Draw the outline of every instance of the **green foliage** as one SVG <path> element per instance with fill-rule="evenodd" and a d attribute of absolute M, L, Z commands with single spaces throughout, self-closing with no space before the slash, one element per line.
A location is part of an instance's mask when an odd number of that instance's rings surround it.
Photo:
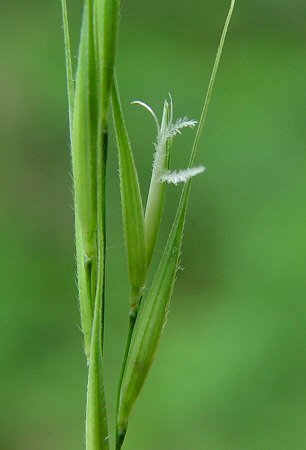
<path fill-rule="evenodd" d="M 105 285 L 105 255 L 106 247 L 105 224 L 105 186 L 108 139 L 108 110 L 112 91 L 113 114 L 118 151 L 122 212 L 131 290 L 129 331 L 118 391 L 116 439 L 116 449 L 120 450 L 123 444 L 131 411 L 149 372 L 165 324 L 179 261 L 192 177 L 205 169 L 193 167 L 199 141 L 203 128 L 226 34 L 234 6 L 233 0 L 225 23 L 192 151 L 189 166 L 186 170 L 170 172 L 169 167 L 173 139 L 183 128 L 195 126 L 196 122 L 185 117 L 173 122 L 173 101 L 165 101 L 160 126 L 154 111 L 142 102 L 136 102 L 146 107 L 153 116 L 157 126 L 157 134 L 151 181 L 145 214 L 143 209 L 137 171 L 121 108 L 117 83 L 113 75 L 117 29 L 118 2 L 114 0 L 85 0 L 84 7 L 75 88 L 73 80 L 66 1 L 62 1 L 72 154 L 73 177 L 74 181 L 76 242 L 80 308 L 85 350 L 88 363 L 88 378 L 86 420 L 86 450 L 109 450 L 109 442 L 104 392 L 103 355 Z M 166 183 L 185 182 L 167 243 L 147 297 L 141 304 L 143 290 L 160 227 L 166 191 Z"/>

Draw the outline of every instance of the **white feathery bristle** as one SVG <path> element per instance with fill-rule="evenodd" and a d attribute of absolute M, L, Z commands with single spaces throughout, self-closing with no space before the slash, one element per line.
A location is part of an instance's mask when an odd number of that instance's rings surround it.
<path fill-rule="evenodd" d="M 158 134 L 155 144 L 155 151 L 153 167 L 153 171 L 157 172 L 156 171 L 159 166 L 159 160 L 163 155 L 165 150 L 164 146 L 165 146 L 166 141 L 174 137 L 179 134 L 181 134 L 181 130 L 188 127 L 193 128 L 197 124 L 197 120 L 190 120 L 186 117 L 181 118 L 177 119 L 175 123 L 169 122 L 165 127 L 161 127 Z"/>
<path fill-rule="evenodd" d="M 168 126 L 165 131 L 166 139 L 169 138 L 176 136 L 177 134 L 181 134 L 181 130 L 184 128 L 194 128 L 197 123 L 197 121 L 192 119 L 190 120 L 186 117 L 181 118 L 177 119 L 175 123 L 169 123 Z"/>
<path fill-rule="evenodd" d="M 181 182 L 185 183 L 186 182 L 191 178 L 205 171 L 205 169 L 202 165 L 197 167 L 187 168 L 188 169 L 177 171 L 165 171 L 159 178 L 160 182 L 165 182 L 169 184 L 173 184 L 176 185 Z"/>
<path fill-rule="evenodd" d="M 166 153 L 166 142 L 182 132 L 180 131 L 185 128 L 194 128 L 198 122 L 195 120 L 190 120 L 185 116 L 176 120 L 174 124 L 172 121 L 173 107 L 171 95 L 169 93 L 170 100 L 170 118 L 164 120 L 163 118 L 161 125 L 159 122 L 155 113 L 151 107 L 144 102 L 138 100 L 131 103 L 136 104 L 145 108 L 152 116 L 156 124 L 157 130 L 157 137 L 154 144 L 155 150 L 153 161 L 153 174 L 156 178 L 154 179 L 164 182 L 176 184 L 180 182 L 185 182 L 190 178 L 204 171 L 204 168 L 200 167 L 186 169 L 186 170 L 170 172 L 171 171 L 164 171 L 161 175 L 161 170 Z M 169 105 L 167 101 L 165 101 L 163 114 L 164 119 L 165 110 Z"/>

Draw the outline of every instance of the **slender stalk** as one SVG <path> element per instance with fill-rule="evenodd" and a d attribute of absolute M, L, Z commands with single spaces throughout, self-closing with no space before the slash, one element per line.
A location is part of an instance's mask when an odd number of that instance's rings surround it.
<path fill-rule="evenodd" d="M 105 243 L 103 221 L 98 228 L 101 232 L 98 236 L 98 274 L 94 316 L 93 323 L 90 354 L 88 378 L 86 417 L 86 450 L 109 450 L 107 419 L 105 403 L 103 373 L 103 358 L 102 354 L 103 342 L 103 323 L 104 309 L 103 305 L 104 301 L 105 281 Z"/>
<path fill-rule="evenodd" d="M 189 166 L 192 167 L 195 161 L 196 154 L 200 139 L 201 138 L 206 121 L 208 111 L 212 94 L 216 77 L 218 70 L 221 57 L 229 25 L 231 20 L 235 5 L 235 0 L 231 0 L 230 8 L 229 9 L 221 36 L 218 48 L 208 86 L 201 115 L 197 129 L 196 136 L 193 145 L 190 159 Z"/>
<path fill-rule="evenodd" d="M 129 321 L 128 332 L 125 350 L 120 373 L 117 395 L 116 412 L 116 419 L 118 418 L 119 410 L 120 398 L 122 383 L 127 361 L 134 329 L 135 327 L 137 317 L 140 306 L 141 305 L 142 295 L 140 295 L 135 302 L 136 307 L 134 309 L 130 308 L 129 317 Z M 118 427 L 118 420 L 116 420 L 116 450 L 120 450 L 125 438 L 125 434 L 121 433 Z"/>
<path fill-rule="evenodd" d="M 103 353 L 104 331 L 105 280 L 105 254 L 106 244 L 105 221 L 105 188 L 108 133 L 103 133 L 100 140 L 98 138 L 97 183 L 97 251 L 98 255 L 97 272 L 97 283 L 95 297 L 95 307 L 92 332 L 88 379 L 86 418 L 86 450 L 109 450 L 107 419 L 105 403 L 103 372 Z"/>
<path fill-rule="evenodd" d="M 91 265 L 88 267 L 84 261 L 83 249 L 79 221 L 76 213 L 75 215 L 75 233 L 76 249 L 77 271 L 77 275 L 79 298 L 79 302 L 81 321 L 84 343 L 84 350 L 88 366 L 89 364 L 91 341 L 94 303 L 93 300 L 93 292 L 89 281 L 91 274 Z"/>
<path fill-rule="evenodd" d="M 97 280 L 97 285 L 102 284 L 103 288 L 100 294 L 101 296 L 101 303 L 102 313 L 101 317 L 102 331 L 102 337 L 101 348 L 103 353 L 104 335 L 105 303 L 105 271 L 106 249 L 106 176 L 106 167 L 108 147 L 108 132 L 106 129 L 101 136 L 101 143 L 98 147 L 98 159 L 97 164 L 98 174 L 97 193 L 98 191 L 97 200 L 98 219 L 97 228 L 98 258 L 100 262 L 100 268 L 98 265 Z M 98 288 L 97 290 L 97 296 L 98 294 Z M 103 263 L 103 269 L 102 266 L 102 261 Z"/>
<path fill-rule="evenodd" d="M 71 53 L 70 39 L 69 30 L 68 17 L 66 0 L 61 0 L 62 12 L 63 23 L 64 37 L 65 55 L 66 69 L 66 76 L 68 99 L 69 125 L 70 129 L 70 137 L 72 137 L 72 120 L 74 104 L 74 86 L 73 73 Z"/>
<path fill-rule="evenodd" d="M 130 315 L 129 320 L 129 324 L 128 333 L 125 350 L 122 365 L 119 379 L 117 396 L 116 411 L 116 450 L 120 450 L 124 440 L 125 434 L 123 436 L 118 427 L 118 422 L 117 417 L 118 419 L 119 408 L 121 389 L 124 373 L 129 352 L 130 348 L 131 341 L 135 324 L 136 318 L 134 315 L 132 319 Z"/>

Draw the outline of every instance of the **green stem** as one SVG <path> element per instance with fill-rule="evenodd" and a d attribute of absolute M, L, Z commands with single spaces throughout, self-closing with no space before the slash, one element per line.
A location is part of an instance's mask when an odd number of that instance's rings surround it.
<path fill-rule="evenodd" d="M 127 340 L 123 360 L 119 380 L 117 397 L 116 412 L 116 416 L 118 416 L 119 407 L 122 382 L 126 365 L 129 351 L 132 337 L 140 305 L 142 299 L 142 295 L 138 297 L 136 302 L 132 301 L 138 306 L 135 308 L 130 307 L 129 318 L 129 324 Z M 123 444 L 125 438 L 126 432 L 120 433 L 118 426 L 118 421 L 116 421 L 116 450 L 120 450 Z"/>
<path fill-rule="evenodd" d="M 68 95 L 69 120 L 70 138 L 72 138 L 72 122 L 74 103 L 74 86 L 73 73 L 71 53 L 70 39 L 67 8 L 66 0 L 61 0 L 62 10 L 63 23 L 64 37 L 65 53 L 66 71 L 67 89 Z"/>
<path fill-rule="evenodd" d="M 86 267 L 83 250 L 79 221 L 77 216 L 77 212 L 75 212 L 75 232 L 76 248 L 77 270 L 77 275 L 79 298 L 79 303 L 81 319 L 81 325 L 84 338 L 84 349 L 87 360 L 87 364 L 89 364 L 91 340 L 92 331 L 93 311 L 94 306 L 93 303 L 92 290 L 89 285 L 88 281 L 90 268 Z"/>
<path fill-rule="evenodd" d="M 234 9 L 235 5 L 235 0 L 231 0 L 230 6 L 225 22 L 219 43 L 219 44 L 208 86 L 199 122 L 195 138 L 193 145 L 190 159 L 189 163 L 189 167 L 192 167 L 194 165 L 196 154 L 200 139 L 202 135 L 206 121 L 207 116 L 211 98 L 219 66 L 227 33 Z"/>
<path fill-rule="evenodd" d="M 107 420 L 104 391 L 103 370 L 103 358 L 102 354 L 103 338 L 103 306 L 104 278 L 104 272 L 105 266 L 103 253 L 99 255 L 98 264 L 98 281 L 95 302 L 95 308 L 93 324 L 88 375 L 86 418 L 86 450 L 109 450 Z"/>
<path fill-rule="evenodd" d="M 104 391 L 103 368 L 104 318 L 105 294 L 105 254 L 106 246 L 105 223 L 105 189 L 106 167 L 108 136 L 107 130 L 98 134 L 101 136 L 98 143 L 97 162 L 97 252 L 98 256 L 97 267 L 97 281 L 91 342 L 88 379 L 86 421 L 86 450 L 109 450 L 107 420 Z"/>
<path fill-rule="evenodd" d="M 126 345 L 123 361 L 120 374 L 119 383 L 119 387 L 117 396 L 116 415 L 117 415 L 119 407 L 120 395 L 121 386 L 127 359 L 131 341 L 133 332 L 134 325 L 132 323 L 131 319 L 129 320 L 129 324 L 128 335 Z M 123 436 L 119 431 L 118 427 L 118 423 L 116 420 L 116 450 L 120 450 L 122 446 L 124 440 L 125 434 Z"/>
<path fill-rule="evenodd" d="M 101 139 L 101 145 L 98 146 L 98 155 L 97 168 L 98 172 L 97 181 L 97 189 L 98 193 L 97 198 L 98 220 L 98 252 L 103 260 L 104 262 L 104 269 L 102 274 L 98 272 L 97 277 L 102 276 L 103 278 L 102 282 L 104 287 L 102 291 L 102 315 L 101 319 L 102 323 L 102 350 L 103 352 L 104 334 L 105 300 L 105 269 L 106 247 L 106 205 L 105 201 L 106 193 L 106 167 L 108 148 L 108 131 L 106 127 L 102 132 Z"/>

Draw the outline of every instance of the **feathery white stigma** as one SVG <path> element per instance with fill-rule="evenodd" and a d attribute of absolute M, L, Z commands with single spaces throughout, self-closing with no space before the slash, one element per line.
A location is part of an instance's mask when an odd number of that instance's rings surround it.
<path fill-rule="evenodd" d="M 157 128 L 157 137 L 154 145 L 155 151 L 153 159 L 153 178 L 157 181 L 175 184 L 175 185 L 181 182 L 185 182 L 190 178 L 204 171 L 204 167 L 194 167 L 179 171 L 174 171 L 164 170 L 166 162 L 167 144 L 173 138 L 177 135 L 179 135 L 184 128 L 194 128 L 198 122 L 192 119 L 188 119 L 186 116 L 179 118 L 173 123 L 173 105 L 171 96 L 169 93 L 170 100 L 170 104 L 166 99 L 164 103 L 163 116 L 161 123 L 160 124 L 153 109 L 143 101 L 135 101 L 131 103 L 142 106 L 150 113 L 154 120 Z"/>
<path fill-rule="evenodd" d="M 155 174 L 158 173 L 158 169 L 160 165 L 160 159 L 164 157 L 165 153 L 165 146 L 166 142 L 174 137 L 179 134 L 181 134 L 181 130 L 188 127 L 193 128 L 198 122 L 194 120 L 190 120 L 186 117 L 177 119 L 175 123 L 173 123 L 171 121 L 160 127 L 156 141 L 154 145 L 155 146 L 155 150 L 153 166 L 153 171 Z"/>
<path fill-rule="evenodd" d="M 196 127 L 194 126 L 198 123 L 197 122 L 196 120 L 189 120 L 185 115 L 185 117 L 177 119 L 175 123 L 169 123 L 168 126 L 165 131 L 166 138 L 170 138 L 176 136 L 177 134 L 181 134 L 181 130 L 188 127 L 191 128 Z"/>
<path fill-rule="evenodd" d="M 205 171 L 205 169 L 202 165 L 198 167 L 194 167 L 183 170 L 170 172 L 172 171 L 165 171 L 159 178 L 160 182 L 165 182 L 167 183 L 176 185 L 181 182 L 185 183 L 191 178 Z"/>

